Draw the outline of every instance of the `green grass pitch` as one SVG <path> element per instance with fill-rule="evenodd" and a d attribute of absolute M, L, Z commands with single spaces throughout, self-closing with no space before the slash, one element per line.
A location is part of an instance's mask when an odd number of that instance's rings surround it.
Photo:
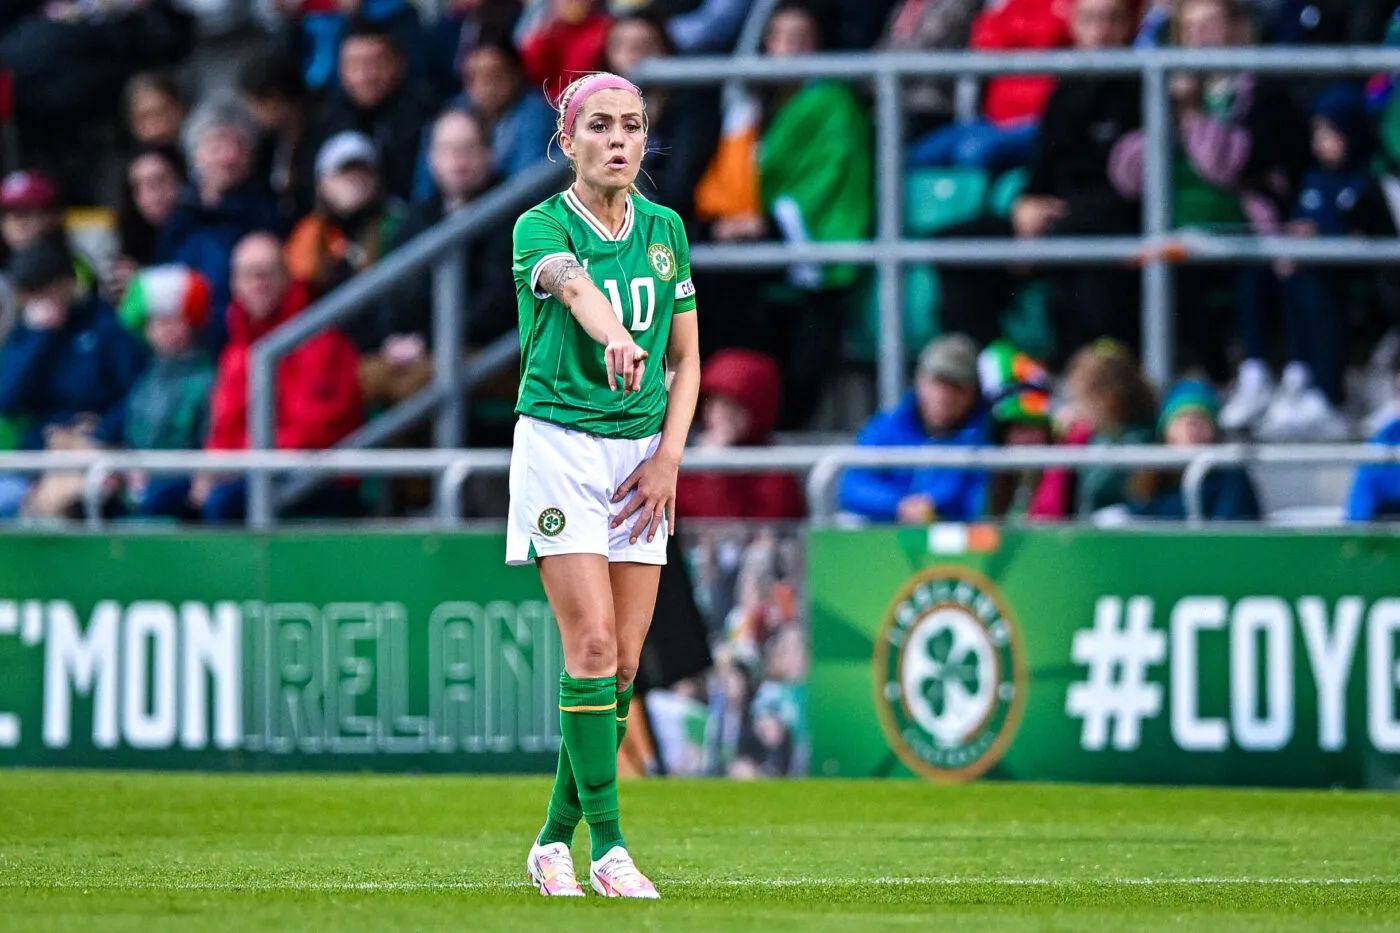
<path fill-rule="evenodd" d="M 631 782 L 623 790 L 623 825 L 632 850 L 662 891 L 662 902 L 546 901 L 524 883 L 523 857 L 548 795 L 544 778 L 273 776 L 0 771 L 0 931 L 26 931 L 432 931 L 558 930 L 576 933 L 645 930 L 719 931 L 1014 930 L 1400 930 L 1400 795 L 983 784 L 952 788 L 909 782 Z M 577 853 L 586 860 L 586 830 L 579 831 Z"/>

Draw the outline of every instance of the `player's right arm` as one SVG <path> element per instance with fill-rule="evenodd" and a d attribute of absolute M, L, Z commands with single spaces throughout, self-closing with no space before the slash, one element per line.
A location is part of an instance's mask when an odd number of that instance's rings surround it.
<path fill-rule="evenodd" d="M 566 231 L 554 220 L 541 212 L 531 211 L 522 216 L 515 229 L 516 268 L 527 272 L 533 293 L 540 298 L 552 296 L 565 306 L 578 323 L 591 338 L 605 347 L 604 358 L 610 390 L 617 390 L 617 376 L 622 376 L 624 393 L 640 391 L 647 355 L 635 342 L 630 333 L 618 318 L 609 300 L 591 279 L 587 271 L 574 255 L 568 242 Z"/>

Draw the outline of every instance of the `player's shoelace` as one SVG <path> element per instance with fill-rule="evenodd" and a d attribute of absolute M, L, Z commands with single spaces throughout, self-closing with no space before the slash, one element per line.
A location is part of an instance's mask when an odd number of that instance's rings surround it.
<path fill-rule="evenodd" d="M 603 864 L 599 873 L 607 878 L 609 884 L 617 891 L 626 893 L 644 890 L 649 887 L 649 882 L 644 878 L 630 858 L 616 857 Z"/>
<path fill-rule="evenodd" d="M 547 851 L 541 853 L 538 857 L 542 870 L 544 881 L 551 886 L 559 888 L 579 888 L 574 867 L 571 858 L 562 854 Z"/>

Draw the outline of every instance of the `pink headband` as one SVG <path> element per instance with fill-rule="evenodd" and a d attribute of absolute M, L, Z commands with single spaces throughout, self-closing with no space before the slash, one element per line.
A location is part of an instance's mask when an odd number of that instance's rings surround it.
<path fill-rule="evenodd" d="M 590 97 L 602 91 L 614 89 L 627 91 L 635 94 L 641 99 L 641 91 L 629 81 L 619 76 L 609 73 L 600 73 L 585 80 L 574 93 L 566 110 L 564 124 L 566 133 L 572 137 L 578 112 L 584 102 Z"/>

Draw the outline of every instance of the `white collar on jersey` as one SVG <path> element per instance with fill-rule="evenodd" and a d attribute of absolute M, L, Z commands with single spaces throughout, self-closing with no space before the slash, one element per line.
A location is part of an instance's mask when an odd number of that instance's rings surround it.
<path fill-rule="evenodd" d="M 597 218 L 575 193 L 571 185 L 563 194 L 566 205 L 582 218 L 597 235 L 605 241 L 614 242 L 624 241 L 629 237 L 633 227 L 635 211 L 632 197 L 629 195 L 626 202 L 624 221 L 619 234 L 615 237 L 609 232 L 605 224 Z"/>

